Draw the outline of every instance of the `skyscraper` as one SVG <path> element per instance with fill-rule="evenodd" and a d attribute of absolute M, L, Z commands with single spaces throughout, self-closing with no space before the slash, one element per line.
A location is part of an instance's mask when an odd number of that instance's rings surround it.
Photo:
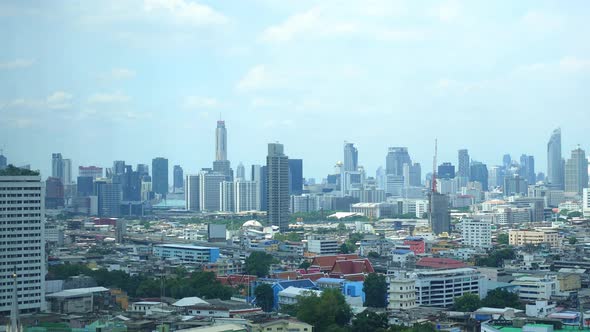
<path fill-rule="evenodd" d="M 303 192 L 303 168 L 302 159 L 288 159 L 289 169 L 289 191 L 290 195 L 301 195 Z"/>
<path fill-rule="evenodd" d="M 482 184 L 482 189 L 485 191 L 489 190 L 488 189 L 488 177 L 489 175 L 488 170 L 486 165 L 480 162 L 474 161 L 473 161 L 470 168 L 470 181 L 474 181 L 478 182 Z"/>
<path fill-rule="evenodd" d="M 199 203 L 200 211 L 212 212 L 215 211 L 221 211 L 220 186 L 221 183 L 226 180 L 225 175 L 213 171 L 207 170 L 202 170 L 199 175 Z"/>
<path fill-rule="evenodd" d="M 448 196 L 435 192 L 430 192 L 430 202 L 431 206 L 430 210 L 431 216 L 430 215 L 431 228 L 434 234 L 438 235 L 444 232 L 450 232 L 450 227 L 449 198 Z"/>
<path fill-rule="evenodd" d="M 353 171 L 357 171 L 358 165 L 358 151 L 356 147 L 354 147 L 354 143 L 349 143 L 345 142 L 344 147 L 344 156 L 342 172 Z"/>
<path fill-rule="evenodd" d="M 12 274 L 16 272 L 16 277 L 18 285 L 17 297 L 23 301 L 18 301 L 18 310 L 25 312 L 37 312 L 45 310 L 45 270 L 46 262 L 44 225 L 45 213 L 44 205 L 45 201 L 45 188 L 40 176 L 32 172 L 17 172 L 7 173 L 6 169 L 0 172 L 0 192 L 9 192 L 11 197 L 0 200 L 0 236 L 2 240 L 2 255 L 0 255 L 0 265 L 3 279 L 0 283 L 0 292 L 3 296 L 0 302 L 0 316 L 6 317 L 10 316 L 13 289 Z"/>
<path fill-rule="evenodd" d="M 72 182 L 72 163 L 71 159 L 63 159 L 62 162 L 63 175 L 62 182 L 65 185 L 70 185 Z"/>
<path fill-rule="evenodd" d="M 199 185 L 199 175 L 187 175 L 185 181 L 185 186 L 184 190 L 185 198 L 185 208 L 190 211 L 199 211 L 200 209 L 199 205 L 200 201 L 199 192 L 200 194 Z"/>
<path fill-rule="evenodd" d="M 216 136 L 216 158 L 215 160 L 219 161 L 223 161 L 227 160 L 227 133 L 224 120 L 217 121 Z"/>
<path fill-rule="evenodd" d="M 0 170 L 6 168 L 7 164 L 7 158 L 3 155 L 3 151 L 1 149 L 0 151 Z"/>
<path fill-rule="evenodd" d="M 470 167 L 470 157 L 467 149 L 461 149 L 459 150 L 458 151 L 458 167 L 457 176 L 462 177 L 469 177 Z"/>
<path fill-rule="evenodd" d="M 438 166 L 437 178 L 444 179 L 451 179 L 455 177 L 455 166 L 453 165 L 449 162 L 445 162 Z"/>
<path fill-rule="evenodd" d="M 150 174 L 149 171 L 149 166 L 146 164 L 138 164 L 136 169 L 142 179 L 148 178 Z"/>
<path fill-rule="evenodd" d="M 558 189 L 564 189 L 564 177 L 563 162 L 561 148 L 561 129 L 557 127 L 553 132 L 547 145 L 547 181 L 549 185 L 553 188 Z"/>
<path fill-rule="evenodd" d="M 532 156 L 527 156 L 526 154 L 522 154 L 520 158 L 520 170 L 519 175 L 524 178 L 527 182 L 529 184 L 535 184 L 536 182 L 536 175 L 535 170 L 534 157 Z"/>
<path fill-rule="evenodd" d="M 237 167 L 236 170 L 236 179 L 241 180 L 246 180 L 245 173 L 245 169 L 244 165 L 240 162 Z"/>
<path fill-rule="evenodd" d="M 411 158 L 410 158 L 407 147 L 391 147 L 388 149 L 388 153 L 386 157 L 386 174 L 391 174 L 401 176 L 403 176 L 403 164 L 412 164 Z"/>
<path fill-rule="evenodd" d="M 259 198 L 258 183 L 254 181 L 235 181 L 234 184 L 234 209 L 236 213 L 247 211 L 257 210 L 260 205 Z"/>
<path fill-rule="evenodd" d="M 284 148 L 282 144 L 276 143 L 268 143 L 267 168 L 267 183 L 268 209 L 267 214 L 269 222 L 273 225 L 279 227 L 279 231 L 283 232 L 288 230 L 289 220 L 289 209 L 290 205 L 289 192 L 289 171 L 288 158 L 284 153 Z"/>
<path fill-rule="evenodd" d="M 510 168 L 511 164 L 512 164 L 512 159 L 510 155 L 511 154 L 504 154 L 503 159 L 503 167 L 506 169 Z"/>
<path fill-rule="evenodd" d="M 119 217 L 122 199 L 122 185 L 119 183 L 112 183 L 105 181 L 95 181 L 95 192 L 98 198 L 98 212 L 99 216 L 104 217 Z"/>
<path fill-rule="evenodd" d="M 162 195 L 164 198 L 168 192 L 168 159 L 160 157 L 152 159 L 152 189 L 154 193 Z"/>
<path fill-rule="evenodd" d="M 178 192 L 182 190 L 183 190 L 184 186 L 183 181 L 184 177 L 183 174 L 183 170 L 181 166 L 176 164 L 173 168 L 173 184 L 174 192 Z"/>
<path fill-rule="evenodd" d="M 62 154 L 60 153 L 53 153 L 52 156 L 52 176 L 50 177 L 61 179 L 64 177 L 63 162 Z"/>
<path fill-rule="evenodd" d="M 571 158 L 567 160 L 565 167 L 565 192 L 574 193 L 582 196 L 583 189 L 588 187 L 588 161 L 585 155 L 585 151 L 579 147 L 571 152 Z"/>
<path fill-rule="evenodd" d="M 115 175 L 123 174 L 125 171 L 125 161 L 119 160 L 117 160 L 113 162 L 113 165 L 112 174 Z"/>

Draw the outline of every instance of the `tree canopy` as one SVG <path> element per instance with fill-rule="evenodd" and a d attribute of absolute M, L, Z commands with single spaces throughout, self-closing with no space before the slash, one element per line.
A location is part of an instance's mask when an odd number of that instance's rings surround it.
<path fill-rule="evenodd" d="M 455 310 L 465 312 L 472 312 L 483 306 L 478 294 L 469 293 L 465 293 L 465 294 L 454 299 L 454 306 Z"/>
<path fill-rule="evenodd" d="M 479 266 L 495 267 L 499 267 L 503 266 L 503 261 L 506 259 L 514 259 L 516 256 L 514 250 L 511 248 L 507 248 L 505 249 L 501 249 L 492 251 L 491 253 L 485 256 L 479 257 L 476 260 L 476 265 Z"/>
<path fill-rule="evenodd" d="M 500 289 L 495 289 L 487 293 L 487 295 L 482 302 L 482 305 L 487 307 L 500 308 L 511 307 L 509 308 L 523 309 L 524 306 L 517 294 L 506 290 Z"/>
<path fill-rule="evenodd" d="M 254 275 L 259 277 L 263 277 L 268 275 L 270 269 L 270 265 L 274 262 L 274 257 L 271 255 L 261 251 L 254 251 L 246 258 L 245 262 L 245 266 L 244 268 L 247 274 Z"/>
<path fill-rule="evenodd" d="M 379 274 L 375 273 L 370 273 L 365 279 L 363 286 L 363 290 L 365 293 L 365 306 L 370 307 L 377 307 L 382 308 L 386 307 L 387 303 L 387 284 L 384 275 Z"/>
<path fill-rule="evenodd" d="M 274 293 L 272 287 L 268 284 L 262 284 L 257 286 L 254 292 L 256 304 L 261 307 L 263 311 L 268 312 L 272 311 L 274 304 Z"/>
<path fill-rule="evenodd" d="M 350 307 L 346 302 L 343 294 L 337 289 L 325 289 L 319 297 L 314 293 L 310 293 L 304 296 L 298 297 L 298 302 L 293 309 L 298 319 L 314 326 L 314 330 L 319 332 L 333 330 L 334 328 L 347 326 L 352 316 L 352 312 Z"/>
<path fill-rule="evenodd" d="M 509 235 L 506 233 L 500 233 L 502 234 L 498 234 L 497 239 L 498 244 L 507 245 L 509 244 Z"/>

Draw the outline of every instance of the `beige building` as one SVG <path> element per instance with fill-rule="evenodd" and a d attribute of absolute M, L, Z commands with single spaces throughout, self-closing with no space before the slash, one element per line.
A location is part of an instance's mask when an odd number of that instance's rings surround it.
<path fill-rule="evenodd" d="M 553 247 L 559 247 L 561 244 L 561 240 L 557 231 L 551 230 L 509 230 L 509 244 L 519 246 L 527 244 L 539 244 L 546 243 Z"/>
<path fill-rule="evenodd" d="M 256 323 L 251 324 L 249 331 L 256 332 L 277 332 L 282 331 L 305 332 L 313 332 L 313 326 L 309 324 L 297 320 L 291 319 L 277 319 L 275 320 L 270 320 L 266 322 Z"/>
<path fill-rule="evenodd" d="M 559 289 L 562 293 L 563 292 L 573 291 L 581 289 L 581 278 L 579 274 L 569 273 L 565 273 L 567 274 L 558 274 L 557 278 L 559 285 Z"/>

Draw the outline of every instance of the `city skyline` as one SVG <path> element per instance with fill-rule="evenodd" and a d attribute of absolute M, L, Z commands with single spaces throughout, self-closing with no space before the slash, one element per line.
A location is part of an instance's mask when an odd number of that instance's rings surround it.
<path fill-rule="evenodd" d="M 534 155 L 539 170 L 544 171 L 546 138 L 555 127 L 562 127 L 564 153 L 580 145 L 588 151 L 584 130 L 588 117 L 586 100 L 590 51 L 578 38 L 589 30 L 587 2 L 554 3 L 529 1 L 510 3 L 511 11 L 504 10 L 506 4 L 456 1 L 419 5 L 411 2 L 352 2 L 346 7 L 330 2 L 315 3 L 257 2 L 230 6 L 227 2 L 198 2 L 181 0 L 167 7 L 160 1 L 114 3 L 110 6 L 89 2 L 76 7 L 67 2 L 38 3 L 4 2 L 0 8 L 5 26 L 0 35 L 12 43 L 0 52 L 0 116 L 0 141 L 5 155 L 15 164 L 30 164 L 48 177 L 47 157 L 56 151 L 73 160 L 73 166 L 84 165 L 107 166 L 110 160 L 125 159 L 129 164 L 146 163 L 156 156 L 163 156 L 192 173 L 208 165 L 215 152 L 211 142 L 211 124 L 221 115 L 228 127 L 228 159 L 248 165 L 263 162 L 267 143 L 281 141 L 292 155 L 305 160 L 307 177 L 322 178 L 341 158 L 342 141 L 354 142 L 359 152 L 359 162 L 370 174 L 383 163 L 389 146 L 408 146 L 413 161 L 422 164 L 424 173 L 429 172 L 435 137 L 439 142 L 439 161 L 456 162 L 457 149 L 468 148 L 472 158 L 490 165 L 501 164 L 500 156 L 507 152 L 516 160 L 521 154 Z M 506 133 L 519 137 L 527 127 L 526 139 L 511 139 Z M 39 39 L 51 34 L 52 44 Z M 320 142 L 323 149 L 308 149 Z"/>

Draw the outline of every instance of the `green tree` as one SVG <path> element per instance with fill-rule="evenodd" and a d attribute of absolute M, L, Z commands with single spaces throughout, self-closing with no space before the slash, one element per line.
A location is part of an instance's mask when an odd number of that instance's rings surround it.
<path fill-rule="evenodd" d="M 311 265 L 311 264 L 308 260 L 304 260 L 299 266 L 300 269 L 304 269 L 307 270 Z"/>
<path fill-rule="evenodd" d="M 578 211 L 572 211 L 574 212 L 569 212 L 567 215 L 568 218 L 575 218 L 582 217 L 582 212 Z"/>
<path fill-rule="evenodd" d="M 386 331 L 388 324 L 388 317 L 386 313 L 380 314 L 367 310 L 364 311 L 356 315 L 352 321 L 352 331 Z"/>
<path fill-rule="evenodd" d="M 500 233 L 502 234 L 498 234 L 497 239 L 498 244 L 507 245 L 509 244 L 509 237 L 507 233 Z"/>
<path fill-rule="evenodd" d="M 343 254 L 349 254 L 351 251 L 347 243 L 342 243 L 340 247 L 340 253 Z"/>
<path fill-rule="evenodd" d="M 568 216 L 569 212 L 569 210 L 565 209 L 561 209 L 559 212 L 560 215 L 564 216 Z"/>
<path fill-rule="evenodd" d="M 376 252 L 372 251 L 370 251 L 367 256 L 371 258 L 379 258 L 380 256 L 380 254 Z"/>
<path fill-rule="evenodd" d="M 495 289 L 487 293 L 487 295 L 482 302 L 482 305 L 487 307 L 498 308 L 502 308 L 509 307 L 518 309 L 522 309 L 523 305 L 518 295 L 509 291 L 501 289 Z"/>
<path fill-rule="evenodd" d="M 245 263 L 245 270 L 247 274 L 254 275 L 261 277 L 268 275 L 270 266 L 274 261 L 273 256 L 264 252 L 260 251 L 254 251 L 246 258 Z"/>
<path fill-rule="evenodd" d="M 454 299 L 454 306 L 455 310 L 465 312 L 472 312 L 476 310 L 482 306 L 482 302 L 477 294 L 469 293 L 465 293 L 465 294 Z"/>
<path fill-rule="evenodd" d="M 370 273 L 365 279 L 363 286 L 363 290 L 365 293 L 365 301 L 364 305 L 368 307 L 375 307 L 384 308 L 387 304 L 387 300 L 386 296 L 387 292 L 387 286 L 385 276 L 380 274 L 374 273 Z"/>
<path fill-rule="evenodd" d="M 352 317 L 352 312 L 350 307 L 346 302 L 343 294 L 338 289 L 325 289 L 319 297 L 314 293 L 310 293 L 306 295 L 299 297 L 295 311 L 297 312 L 296 316 L 298 319 L 314 326 L 314 330 L 320 332 L 332 330 L 337 327 L 343 327 L 347 325 Z"/>
<path fill-rule="evenodd" d="M 272 311 L 274 304 L 274 293 L 272 287 L 268 284 L 262 284 L 257 286 L 254 292 L 256 304 L 261 307 L 263 311 L 268 312 Z"/>
<path fill-rule="evenodd" d="M 340 233 L 345 233 L 347 230 L 346 225 L 343 223 L 339 223 L 337 227 L 337 231 Z"/>
<path fill-rule="evenodd" d="M 517 256 L 512 248 L 507 248 L 503 249 L 497 250 L 492 251 L 489 255 L 476 258 L 476 266 L 498 267 L 502 267 L 504 259 L 513 259 Z"/>
<path fill-rule="evenodd" d="M 575 245 L 578 241 L 576 237 L 572 236 L 573 237 L 569 237 L 568 241 L 570 245 Z"/>

